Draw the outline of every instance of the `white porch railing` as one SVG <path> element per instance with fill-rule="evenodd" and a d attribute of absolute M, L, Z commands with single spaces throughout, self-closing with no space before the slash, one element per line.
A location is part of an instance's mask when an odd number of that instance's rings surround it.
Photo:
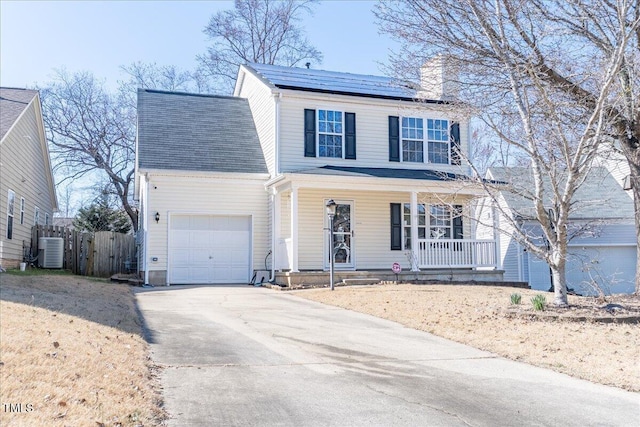
<path fill-rule="evenodd" d="M 419 248 L 418 255 L 418 268 L 441 268 L 446 267 L 465 268 L 488 267 L 497 267 L 496 252 L 496 242 L 492 240 L 452 239 L 418 239 Z"/>

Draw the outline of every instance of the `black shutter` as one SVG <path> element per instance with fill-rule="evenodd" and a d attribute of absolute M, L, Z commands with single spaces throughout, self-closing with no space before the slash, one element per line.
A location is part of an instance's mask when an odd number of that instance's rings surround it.
<path fill-rule="evenodd" d="M 395 116 L 389 116 L 389 161 L 398 162 L 400 161 L 400 156 L 399 133 L 399 117 Z"/>
<path fill-rule="evenodd" d="M 459 123 L 453 122 L 450 127 L 451 159 L 451 165 L 461 165 L 461 158 L 460 151 L 461 147 L 460 138 L 460 128 Z"/>
<path fill-rule="evenodd" d="M 304 109 L 304 157 L 316 157 L 316 115 L 315 110 L 311 109 Z"/>
<path fill-rule="evenodd" d="M 463 224 L 462 217 L 463 209 L 461 205 L 453 205 L 453 239 L 463 239 Z"/>
<path fill-rule="evenodd" d="M 356 117 L 355 113 L 345 113 L 345 159 L 356 159 Z"/>
<path fill-rule="evenodd" d="M 391 234 L 391 250 L 402 250 L 402 217 L 401 204 L 397 203 L 390 203 L 390 212 Z"/>

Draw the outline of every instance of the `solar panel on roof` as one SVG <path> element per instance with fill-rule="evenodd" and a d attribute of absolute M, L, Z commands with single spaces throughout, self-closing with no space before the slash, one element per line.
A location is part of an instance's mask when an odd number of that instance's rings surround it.
<path fill-rule="evenodd" d="M 345 93 L 380 96 L 385 97 L 415 99 L 416 95 L 416 90 L 400 84 L 393 79 L 388 77 L 356 74 L 302 68 L 250 63 L 249 66 L 274 85 L 278 87 L 282 87 Z"/>

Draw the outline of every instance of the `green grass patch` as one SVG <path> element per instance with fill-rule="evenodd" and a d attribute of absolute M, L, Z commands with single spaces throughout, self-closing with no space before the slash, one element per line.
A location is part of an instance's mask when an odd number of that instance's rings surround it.
<path fill-rule="evenodd" d="M 68 275 L 72 275 L 72 272 L 70 270 L 54 269 L 46 269 L 29 267 L 24 271 L 20 271 L 20 269 L 7 269 L 6 273 L 9 274 L 19 276 L 37 276 L 54 275 L 59 276 Z"/>

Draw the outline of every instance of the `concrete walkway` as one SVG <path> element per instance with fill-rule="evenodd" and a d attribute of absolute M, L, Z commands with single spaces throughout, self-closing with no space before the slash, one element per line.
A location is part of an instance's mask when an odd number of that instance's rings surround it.
<path fill-rule="evenodd" d="M 177 426 L 589 426 L 640 426 L 640 395 L 579 380 L 547 370 L 508 360 L 385 320 L 301 299 L 291 294 L 246 286 L 196 287 L 174 286 L 137 291 L 137 300 L 147 328 L 154 361 L 164 367 L 162 378 L 166 408 L 172 417 L 168 425 Z"/>

